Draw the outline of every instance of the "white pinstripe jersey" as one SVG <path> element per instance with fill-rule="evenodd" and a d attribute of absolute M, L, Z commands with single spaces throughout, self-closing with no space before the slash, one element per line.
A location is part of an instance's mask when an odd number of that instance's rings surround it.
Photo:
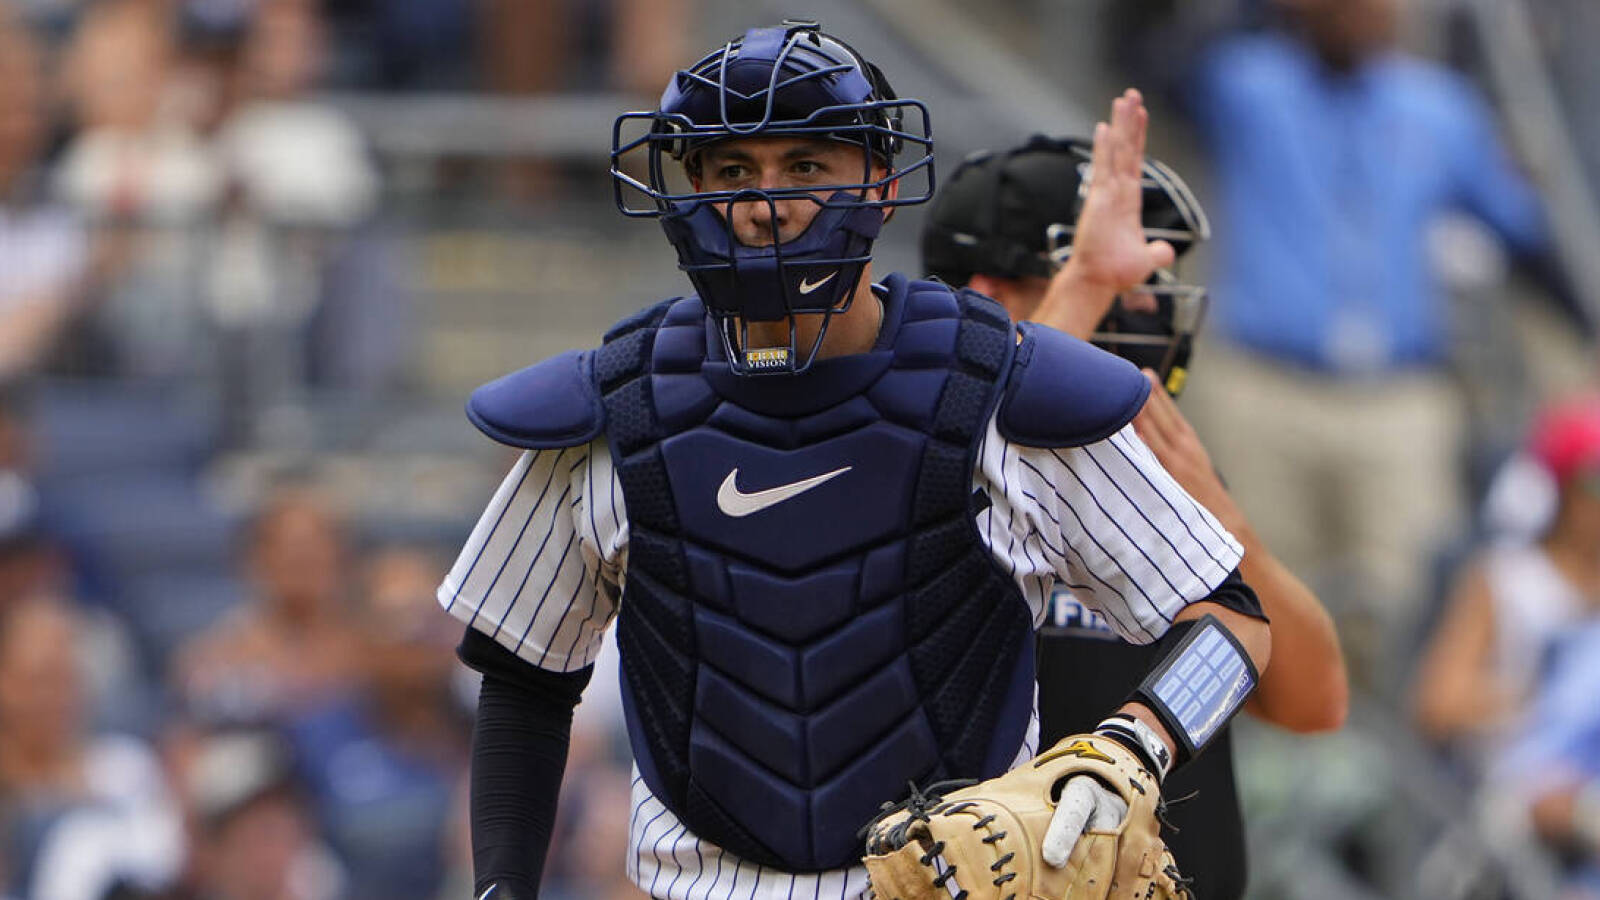
<path fill-rule="evenodd" d="M 1106 619 L 1124 639 L 1142 644 L 1159 638 L 1182 607 L 1208 595 L 1242 559 L 1242 547 L 1172 479 L 1130 427 L 1089 446 L 1058 450 L 1019 446 L 1000 437 L 992 418 L 982 441 L 973 481 L 992 501 L 976 518 L 977 529 L 1000 567 L 1011 575 L 1040 625 L 1057 580 Z M 615 613 L 626 571 L 628 529 L 621 491 L 604 437 L 583 446 L 524 453 L 497 491 L 437 594 L 445 609 L 534 665 L 560 673 L 592 664 Z M 743 861 L 690 833 L 634 774 L 628 873 L 652 897 L 680 900 L 760 900 L 862 897 L 867 886 L 864 868 L 796 875 Z M 1015 762 L 1030 759 L 1038 750 L 1037 712 Z"/>

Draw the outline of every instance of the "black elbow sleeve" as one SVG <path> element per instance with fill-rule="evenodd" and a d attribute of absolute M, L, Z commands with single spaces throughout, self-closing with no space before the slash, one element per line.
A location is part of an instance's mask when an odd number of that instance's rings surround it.
<path fill-rule="evenodd" d="M 1258 596 L 1252 588 L 1244 582 L 1239 569 L 1235 568 L 1228 575 L 1205 599 L 1242 615 L 1264 621 L 1269 621 Z"/>
<path fill-rule="evenodd" d="M 558 796 L 566 761 L 573 710 L 592 673 L 592 666 L 573 673 L 552 673 L 527 663 L 479 632 L 469 629 L 457 653 L 465 663 L 483 674 L 473 735 L 470 793 L 471 828 L 476 896 L 494 885 L 519 898 L 536 898 L 555 821 Z"/>

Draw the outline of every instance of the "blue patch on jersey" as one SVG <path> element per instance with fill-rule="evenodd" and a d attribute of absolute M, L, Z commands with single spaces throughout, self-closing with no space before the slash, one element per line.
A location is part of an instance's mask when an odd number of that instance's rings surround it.
<path fill-rule="evenodd" d="M 1070 447 L 1087 445 L 1109 437 L 1133 419 L 1149 396 L 1150 384 L 1130 362 L 1054 329 L 1025 322 L 1020 326 L 1022 337 L 997 417 L 998 430 L 1009 441 L 1031 447 Z"/>
<path fill-rule="evenodd" d="M 1053 589 L 1048 602 L 1044 623 L 1040 632 L 1051 635 L 1067 635 L 1107 641 L 1120 641 L 1119 637 L 1106 619 L 1098 612 L 1086 606 L 1064 585 L 1058 583 Z"/>

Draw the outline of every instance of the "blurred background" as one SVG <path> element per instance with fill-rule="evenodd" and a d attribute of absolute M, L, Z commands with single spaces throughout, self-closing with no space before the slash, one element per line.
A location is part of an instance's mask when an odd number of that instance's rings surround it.
<path fill-rule="evenodd" d="M 1141 86 L 1153 104 L 1152 152 L 1189 177 L 1218 234 L 1184 276 L 1213 285 L 1214 305 L 1184 404 L 1264 537 L 1333 609 L 1351 660 L 1356 701 L 1342 732 L 1311 738 L 1240 724 L 1252 896 L 1266 898 L 1532 898 L 1600 896 L 1600 383 L 1592 352 L 1600 295 L 1600 5 L 1590 0 L 638 0 L 0 0 L 0 898 L 7 900 L 314 900 L 469 896 L 464 770 L 477 685 L 451 654 L 459 631 L 433 601 L 434 588 L 513 457 L 474 432 L 460 411 L 472 386 L 561 350 L 590 345 L 619 316 L 688 287 L 658 229 L 617 215 L 606 172 L 612 117 L 652 105 L 672 70 L 747 28 L 789 16 L 815 17 L 885 69 L 899 93 L 929 102 L 940 167 L 1038 131 L 1085 135 L 1120 86 Z M 622 878 L 629 773 L 613 674 L 600 671 L 579 711 L 546 897 L 639 897 Z M 920 209 L 904 209 L 879 243 L 880 270 L 915 271 Z"/>

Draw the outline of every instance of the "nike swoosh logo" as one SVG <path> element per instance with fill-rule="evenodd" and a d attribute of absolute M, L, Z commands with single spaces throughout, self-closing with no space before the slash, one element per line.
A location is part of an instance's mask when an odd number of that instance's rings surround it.
<path fill-rule="evenodd" d="M 813 283 L 807 279 L 802 279 L 798 287 L 800 295 L 807 295 L 820 288 L 834 278 L 837 274 L 839 270 L 835 270 L 821 279 Z"/>
<path fill-rule="evenodd" d="M 736 483 L 739 468 L 734 468 L 721 483 L 716 497 L 718 508 L 726 515 L 736 518 L 744 517 L 795 497 L 849 471 L 852 467 L 847 466 L 832 471 L 796 482 L 764 490 L 746 493 L 739 490 Z"/>

